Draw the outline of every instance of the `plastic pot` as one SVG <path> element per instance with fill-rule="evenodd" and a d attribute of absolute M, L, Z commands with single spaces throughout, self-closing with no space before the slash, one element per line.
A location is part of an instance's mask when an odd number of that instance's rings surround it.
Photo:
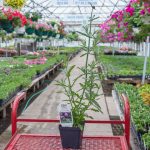
<path fill-rule="evenodd" d="M 82 139 L 83 131 L 82 132 L 80 128 L 72 127 L 63 127 L 60 125 L 59 124 L 59 128 L 61 139 L 62 147 L 65 148 L 80 149 L 81 143 L 82 143 Z"/>
<path fill-rule="evenodd" d="M 26 33 L 30 35 L 31 35 L 35 33 L 35 29 L 31 27 L 26 27 Z"/>

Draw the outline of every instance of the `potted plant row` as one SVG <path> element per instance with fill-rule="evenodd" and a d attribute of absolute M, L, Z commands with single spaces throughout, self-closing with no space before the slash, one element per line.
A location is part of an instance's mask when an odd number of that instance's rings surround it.
<path fill-rule="evenodd" d="M 37 78 L 37 73 L 41 73 L 39 74 L 46 72 L 46 70 L 52 68 L 55 64 L 66 60 L 66 56 L 64 55 L 59 55 L 48 58 L 48 59 L 46 63 L 42 65 L 32 65 L 32 67 L 24 64 L 24 60 L 30 58 L 31 60 L 31 56 L 22 56 L 14 57 L 14 59 L 9 60 L 5 62 L 6 64 L 5 66 L 5 63 L 2 69 L 0 66 L 0 104 L 1 106 L 8 102 L 19 90 L 26 88 L 30 85 L 33 79 Z M 33 59 L 33 56 L 32 57 Z"/>
<path fill-rule="evenodd" d="M 104 67 L 100 69 L 102 69 L 105 76 L 110 79 L 125 78 L 133 78 L 133 80 L 136 79 L 141 79 L 142 77 L 142 73 L 144 57 L 134 56 L 110 56 L 102 55 L 98 57 L 97 58 L 102 65 Z M 147 68 L 146 79 L 149 80 L 150 71 L 149 68 Z M 148 60 L 148 65 L 150 62 L 148 58 Z"/>
<path fill-rule="evenodd" d="M 116 83 L 114 87 L 115 90 L 117 95 L 118 95 L 118 98 L 120 98 L 120 93 L 126 93 L 129 98 L 130 105 L 131 109 L 131 115 L 132 125 L 132 129 L 136 134 L 136 136 L 139 142 L 141 142 L 138 144 L 142 147 L 141 148 L 145 149 L 146 148 L 150 149 L 150 145 L 148 139 L 150 139 L 149 130 L 150 120 L 150 116 L 147 114 L 150 112 L 149 101 L 148 97 L 149 93 L 150 85 L 148 84 L 140 86 L 135 87 L 135 86 L 128 84 L 122 84 Z M 144 143 L 143 143 L 143 139 L 146 142 Z M 145 147 L 143 148 L 143 144 Z"/>

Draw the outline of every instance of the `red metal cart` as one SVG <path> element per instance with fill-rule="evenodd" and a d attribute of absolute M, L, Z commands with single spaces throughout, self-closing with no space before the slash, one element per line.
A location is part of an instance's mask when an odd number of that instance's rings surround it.
<path fill-rule="evenodd" d="M 17 122 L 38 122 L 57 123 L 60 121 L 58 120 L 36 119 L 23 119 L 17 118 L 17 110 L 19 105 L 20 99 L 21 101 L 22 96 L 18 95 L 15 100 L 12 107 L 12 137 L 5 150 L 62 150 L 61 141 L 59 136 L 54 135 L 24 134 L 18 134 L 17 131 Z M 130 146 L 130 108 L 129 104 L 128 99 L 125 95 L 121 95 L 124 102 L 124 119 L 123 121 L 117 120 L 113 121 L 107 120 L 109 121 L 91 120 L 87 120 L 86 123 L 89 124 L 124 124 L 124 136 L 108 136 L 106 137 L 102 136 L 90 137 L 84 136 L 82 142 L 81 150 L 128 150 Z M 27 93 L 22 93 L 22 95 L 25 94 Z"/>

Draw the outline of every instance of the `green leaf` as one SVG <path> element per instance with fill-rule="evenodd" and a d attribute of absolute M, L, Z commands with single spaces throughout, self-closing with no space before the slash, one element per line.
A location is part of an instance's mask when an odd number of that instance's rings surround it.
<path fill-rule="evenodd" d="M 93 21 L 99 19 L 101 17 L 95 17 L 90 20 Z"/>
<path fill-rule="evenodd" d="M 78 33 L 86 37 L 90 37 L 90 36 L 84 33 L 77 31 Z"/>
<path fill-rule="evenodd" d="M 99 110 L 94 108 L 90 109 L 95 112 L 99 112 Z"/>
<path fill-rule="evenodd" d="M 74 86 L 78 79 L 79 79 L 84 75 L 82 74 L 80 75 L 73 80 L 72 86 Z"/>
<path fill-rule="evenodd" d="M 86 53 L 83 54 L 79 57 L 82 57 L 88 54 Z"/>
<path fill-rule="evenodd" d="M 92 103 L 101 113 L 101 108 L 97 101 L 93 100 L 95 101 L 92 101 Z"/>
<path fill-rule="evenodd" d="M 95 119 L 93 117 L 86 114 L 85 113 L 85 117 L 92 119 Z"/>
<path fill-rule="evenodd" d="M 67 77 L 69 78 L 72 71 L 75 67 L 75 65 L 74 65 L 70 67 L 66 74 Z"/>

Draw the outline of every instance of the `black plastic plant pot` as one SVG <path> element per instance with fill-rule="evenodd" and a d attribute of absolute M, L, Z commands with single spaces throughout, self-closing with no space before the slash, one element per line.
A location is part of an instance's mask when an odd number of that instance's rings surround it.
<path fill-rule="evenodd" d="M 60 135 L 61 137 L 62 147 L 65 148 L 80 149 L 81 143 L 82 143 L 82 139 L 83 131 L 82 132 L 80 128 L 72 127 L 62 127 L 60 124 L 59 126 Z"/>
<path fill-rule="evenodd" d="M 32 35 L 34 32 L 35 34 L 35 32 L 34 28 L 30 27 L 26 27 L 26 33 L 30 35 Z"/>
<path fill-rule="evenodd" d="M 14 28 L 11 22 L 7 20 L 1 20 L 0 24 L 1 28 L 7 32 L 8 33 L 12 33 L 14 30 Z"/>
<path fill-rule="evenodd" d="M 3 106 L 4 102 L 1 98 L 0 101 L 0 107 Z"/>

